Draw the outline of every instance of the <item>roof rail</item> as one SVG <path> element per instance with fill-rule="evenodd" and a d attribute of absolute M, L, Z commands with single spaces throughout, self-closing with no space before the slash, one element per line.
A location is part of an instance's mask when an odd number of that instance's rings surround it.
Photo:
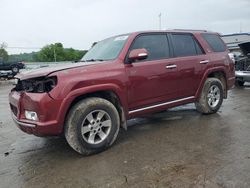
<path fill-rule="evenodd" d="M 196 31 L 205 32 L 209 32 L 207 30 L 203 30 L 189 29 L 174 29 L 172 30 L 181 31 Z"/>

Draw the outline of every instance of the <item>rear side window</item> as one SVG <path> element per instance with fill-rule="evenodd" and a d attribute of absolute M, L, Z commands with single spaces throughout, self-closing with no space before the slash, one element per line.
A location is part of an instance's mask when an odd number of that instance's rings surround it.
<path fill-rule="evenodd" d="M 203 54 L 203 50 L 198 43 L 191 34 L 172 34 L 172 38 L 174 53 L 175 56 L 178 57 L 191 56 Z"/>
<path fill-rule="evenodd" d="M 154 34 L 150 35 L 142 35 L 136 38 L 130 49 L 130 51 L 135 49 L 139 49 L 144 48 L 148 51 L 148 58 L 145 60 L 149 61 L 152 60 L 156 60 L 168 58 L 170 57 L 169 46 L 167 38 L 167 36 L 163 34 Z M 144 59 L 143 61 L 145 61 Z"/>
<path fill-rule="evenodd" d="M 224 43 L 220 37 L 218 35 L 214 34 L 203 34 L 205 33 L 201 34 L 202 36 L 206 41 L 215 53 L 216 52 L 222 52 L 226 51 L 226 47 Z"/>

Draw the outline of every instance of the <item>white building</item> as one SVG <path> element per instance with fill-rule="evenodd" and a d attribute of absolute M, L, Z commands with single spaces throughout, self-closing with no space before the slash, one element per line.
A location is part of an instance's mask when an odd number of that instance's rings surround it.
<path fill-rule="evenodd" d="M 230 51 L 240 51 L 240 49 L 238 45 L 238 44 L 248 42 L 250 42 L 250 33 L 238 33 L 234 34 L 222 35 L 222 38 L 227 45 Z"/>

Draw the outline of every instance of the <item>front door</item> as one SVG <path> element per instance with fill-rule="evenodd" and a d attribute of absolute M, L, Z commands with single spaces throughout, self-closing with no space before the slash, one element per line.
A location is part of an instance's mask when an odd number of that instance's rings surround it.
<path fill-rule="evenodd" d="M 168 40 L 166 34 L 145 34 L 137 37 L 129 50 L 145 48 L 148 52 L 148 58 L 144 60 L 139 61 L 126 65 L 127 74 L 129 78 L 128 97 L 129 105 L 129 109 L 135 109 L 144 107 L 159 103 L 164 102 L 178 98 L 178 75 L 177 68 L 172 62 L 170 58 L 170 52 Z"/>

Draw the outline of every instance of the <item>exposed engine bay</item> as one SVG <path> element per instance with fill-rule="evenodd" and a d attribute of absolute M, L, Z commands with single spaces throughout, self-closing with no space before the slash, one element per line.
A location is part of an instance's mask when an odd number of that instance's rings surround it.
<path fill-rule="evenodd" d="M 250 71 L 250 58 L 246 57 L 242 57 L 244 58 L 236 59 L 235 66 L 235 70 L 238 71 Z"/>
<path fill-rule="evenodd" d="M 236 85 L 241 86 L 243 86 L 245 82 L 250 82 L 250 42 L 245 42 L 247 43 L 243 43 L 239 44 L 239 46 L 242 52 L 242 54 L 238 55 L 239 56 L 235 55 L 235 67 L 236 73 L 235 71 L 236 79 Z"/>
<path fill-rule="evenodd" d="M 250 42 L 245 43 L 239 44 L 239 46 L 243 54 L 235 57 L 236 62 L 235 67 L 236 71 L 250 71 Z"/>

